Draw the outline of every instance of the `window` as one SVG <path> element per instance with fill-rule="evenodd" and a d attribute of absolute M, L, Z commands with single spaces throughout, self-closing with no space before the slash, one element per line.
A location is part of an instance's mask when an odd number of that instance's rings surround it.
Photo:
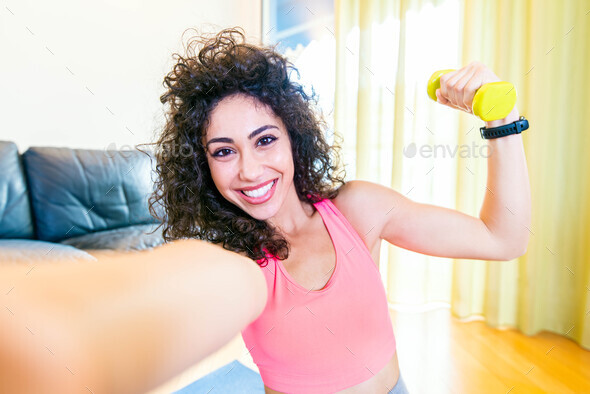
<path fill-rule="evenodd" d="M 331 142 L 333 134 L 333 120 L 335 77 L 335 46 L 334 23 L 334 5 L 333 0 L 306 1 L 300 0 L 263 0 L 263 43 L 272 45 L 277 44 L 277 50 L 288 58 L 299 71 L 299 75 L 290 75 L 291 79 L 303 85 L 307 93 L 315 93 L 318 102 L 318 107 L 328 126 L 328 142 Z"/>

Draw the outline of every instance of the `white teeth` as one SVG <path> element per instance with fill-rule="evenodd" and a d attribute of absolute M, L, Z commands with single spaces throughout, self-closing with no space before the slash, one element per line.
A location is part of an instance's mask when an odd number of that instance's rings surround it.
<path fill-rule="evenodd" d="M 244 191 L 241 192 L 248 196 L 255 198 L 260 197 L 266 194 L 271 188 L 274 185 L 275 181 L 273 181 L 265 186 L 255 190 L 247 191 L 242 190 Z"/>

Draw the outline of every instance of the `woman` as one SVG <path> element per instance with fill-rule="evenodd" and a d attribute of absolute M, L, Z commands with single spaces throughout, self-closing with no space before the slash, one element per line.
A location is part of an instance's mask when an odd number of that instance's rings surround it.
<path fill-rule="evenodd" d="M 169 121 L 159 142 L 158 169 L 161 179 L 151 204 L 154 214 L 164 207 L 166 239 L 201 238 L 231 251 L 196 240 L 177 241 L 151 251 L 102 259 L 96 263 L 41 265 L 30 275 L 20 267 L 1 267 L 0 287 L 4 292 L 4 313 L 0 313 L 0 392 L 145 392 L 212 353 L 240 332 L 261 372 L 266 392 L 330 392 L 359 393 L 404 392 L 383 286 L 378 274 L 380 240 L 414 251 L 435 256 L 507 261 L 525 252 L 530 220 L 530 193 L 522 140 L 518 134 L 490 140 L 487 191 L 478 219 L 450 209 L 416 203 L 386 187 L 362 181 L 343 182 L 330 148 L 323 139 L 322 124 L 311 111 L 310 99 L 299 86 L 289 81 L 287 62 L 272 50 L 244 44 L 242 32 L 228 29 L 213 38 L 192 42 L 202 48 L 197 55 L 190 51 L 164 80 L 169 90 L 161 99 L 171 105 Z M 443 76 L 437 96 L 440 103 L 469 112 L 474 93 L 481 85 L 499 79 L 479 62 Z M 516 108 L 505 119 L 485 123 L 488 129 L 518 120 Z"/>
<path fill-rule="evenodd" d="M 313 112 L 311 98 L 289 78 L 290 64 L 272 49 L 245 44 L 242 31 L 228 28 L 213 37 L 193 40 L 164 81 L 168 90 L 160 99 L 170 106 L 169 120 L 157 146 L 159 183 L 151 202 L 154 215 L 158 206 L 164 206 L 165 239 L 200 238 L 257 261 L 266 279 L 268 298 L 263 312 L 241 332 L 246 344 L 260 370 L 267 393 L 295 392 L 318 393 L 402 393 L 407 391 L 400 374 L 395 343 L 384 290 L 378 273 L 381 240 L 420 253 L 443 257 L 507 261 L 523 254 L 527 247 L 530 216 L 530 193 L 522 140 L 518 134 L 490 140 L 487 193 L 478 219 L 451 209 L 413 202 L 390 188 L 364 181 L 345 182 L 338 166 L 336 150 L 325 142 L 323 124 Z M 500 79 L 481 63 L 474 63 L 443 76 L 437 93 L 438 102 L 470 113 L 474 92 L 484 84 Z M 488 129 L 518 121 L 519 115 L 516 107 L 505 119 L 485 123 Z"/>

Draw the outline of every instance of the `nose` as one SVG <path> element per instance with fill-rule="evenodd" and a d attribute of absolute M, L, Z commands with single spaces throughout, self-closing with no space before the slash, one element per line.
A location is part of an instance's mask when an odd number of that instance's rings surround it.
<path fill-rule="evenodd" d="M 262 175 L 264 167 L 263 163 L 257 155 L 253 152 L 243 151 L 240 156 L 240 179 L 243 181 L 254 181 L 259 180 Z"/>

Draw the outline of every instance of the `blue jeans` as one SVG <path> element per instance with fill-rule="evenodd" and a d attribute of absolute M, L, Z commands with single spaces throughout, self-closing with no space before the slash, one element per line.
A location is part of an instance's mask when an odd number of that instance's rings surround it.
<path fill-rule="evenodd" d="M 393 388 L 388 394 L 409 394 L 409 392 L 402 378 L 401 371 L 398 380 L 396 384 Z"/>

